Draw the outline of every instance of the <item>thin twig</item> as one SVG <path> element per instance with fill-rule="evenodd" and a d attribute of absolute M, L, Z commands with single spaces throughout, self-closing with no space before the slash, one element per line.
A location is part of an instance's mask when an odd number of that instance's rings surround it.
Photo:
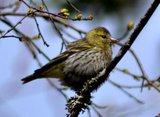
<path fill-rule="evenodd" d="M 91 106 L 93 110 L 94 110 L 98 117 L 103 117 L 99 111 L 98 113 L 98 111 L 92 104 Z"/>
<path fill-rule="evenodd" d="M 125 90 L 124 91 L 123 87 L 120 87 L 122 86 L 108 79 L 108 83 L 109 82 L 113 85 L 119 89 L 129 97 L 133 99 L 137 102 L 141 104 L 144 104 L 144 102 L 142 102 L 142 101 L 138 99 L 134 96 Z"/>
<path fill-rule="evenodd" d="M 47 80 L 51 86 L 55 88 L 58 92 L 62 94 L 62 95 L 67 101 L 68 97 L 62 90 L 62 89 L 57 87 L 51 80 L 47 78 Z"/>
<path fill-rule="evenodd" d="M 143 76 L 137 75 L 132 73 L 127 70 L 127 71 L 126 73 L 126 69 L 115 68 L 115 70 L 119 71 L 130 76 L 134 78 L 142 78 L 143 80 Z"/>
<path fill-rule="evenodd" d="M 20 20 L 12 27 L 8 30 L 7 31 L 7 32 L 3 34 L 0 38 L 0 39 L 7 35 L 7 34 L 13 30 L 20 24 L 21 24 L 21 23 L 27 16 L 28 15 L 25 16 Z"/>
<path fill-rule="evenodd" d="M 53 25 L 55 29 L 59 35 L 62 41 L 62 44 L 60 52 L 61 53 L 63 49 L 63 46 L 67 47 L 66 42 L 66 41 L 63 36 L 62 34 L 56 25 L 54 20 L 52 19 L 50 14 L 48 14 L 48 16 Z M 42 2 L 45 6 L 47 11 L 49 12 L 49 10 L 46 5 L 44 1 L 42 0 Z"/>
<path fill-rule="evenodd" d="M 45 40 L 42 34 L 40 29 L 39 24 L 35 16 L 33 16 L 33 18 L 35 21 L 39 35 L 40 35 L 45 46 L 46 45 L 48 48 L 49 46 L 49 45 Z"/>
<path fill-rule="evenodd" d="M 41 54 L 49 61 L 51 60 L 39 47 L 32 41 L 30 41 L 33 46 L 37 49 L 37 51 Z"/>
<path fill-rule="evenodd" d="M 128 35 L 130 31 L 128 30 L 126 30 L 122 36 L 116 39 L 120 41 L 122 40 Z"/>
<path fill-rule="evenodd" d="M 90 109 L 86 109 L 88 110 L 88 117 L 92 117 L 91 114 L 91 113 Z"/>
<path fill-rule="evenodd" d="M 21 36 L 21 40 L 23 38 L 27 40 L 29 40 L 30 43 L 37 49 L 40 54 L 42 54 L 49 62 L 51 59 L 37 46 L 32 40 L 31 42 L 31 38 L 30 38 L 26 35 L 16 28 L 13 28 L 13 29 L 17 34 Z M 10 27 L 13 27 L 13 24 L 10 22 L 0 18 L 0 20 L 6 24 Z"/>
<path fill-rule="evenodd" d="M 29 43 L 25 43 L 25 46 L 28 48 L 29 52 L 32 52 L 30 53 L 34 56 L 33 57 L 37 62 L 39 66 L 43 66 L 42 65 L 37 55 L 35 50 L 34 49 Z"/>
<path fill-rule="evenodd" d="M 65 16 L 58 14 L 52 13 L 47 11 L 43 11 L 38 9 L 31 6 L 26 2 L 23 0 L 18 0 L 24 3 L 27 7 L 32 9 L 36 11 L 35 12 L 43 13 L 51 15 L 55 17 L 58 17 L 64 19 L 75 21 L 79 21 L 79 19 L 73 18 L 66 16 Z M 81 21 L 90 21 L 90 19 L 86 18 L 82 18 Z"/>
<path fill-rule="evenodd" d="M 142 74 L 141 78 L 142 78 L 141 92 L 142 92 L 144 84 L 145 79 L 148 83 L 149 81 L 149 79 L 143 67 L 141 62 L 135 52 L 130 48 L 129 51 L 132 55 L 136 61 L 137 64 Z M 123 46 L 125 45 L 118 42 L 117 45 L 124 47 Z M 134 74 L 127 73 L 129 74 L 127 75 L 130 75 L 134 77 Z M 154 84 L 150 82 L 150 84 L 154 85 Z M 120 71 L 120 70 L 119 69 L 119 71 Z M 149 86 L 149 88 L 150 88 L 150 87 Z"/>
<path fill-rule="evenodd" d="M 59 35 L 65 47 L 67 47 L 67 42 L 64 38 L 62 34 L 56 25 L 54 21 L 53 24 L 53 25 L 55 29 Z"/>
<path fill-rule="evenodd" d="M 14 35 L 6 35 L 8 36 L 4 36 L 0 38 L 16 38 L 20 40 L 21 40 L 22 37 Z"/>
<path fill-rule="evenodd" d="M 37 6 L 37 4 L 35 0 L 28 0 L 31 2 L 29 3 L 35 6 Z"/>
<path fill-rule="evenodd" d="M 138 65 L 143 76 L 143 78 L 141 88 L 141 92 L 142 92 L 144 84 L 145 79 L 148 83 L 149 79 L 143 67 L 142 68 L 142 64 L 136 54 L 132 49 L 129 49 L 130 53 L 131 52 L 135 59 Z"/>
<path fill-rule="evenodd" d="M 141 88 L 141 85 L 130 86 L 118 84 L 120 87 L 127 89 L 140 88 Z M 144 88 L 148 88 L 148 86 L 151 86 L 147 83 L 145 83 L 144 86 Z M 150 82 L 156 83 L 157 81 L 158 80 L 153 80 Z M 157 84 L 157 87 L 160 87 L 160 84 Z"/>
<path fill-rule="evenodd" d="M 69 5 L 76 11 L 79 13 L 81 12 L 78 8 L 77 9 L 75 5 L 72 4 L 74 3 L 72 3 L 68 0 L 66 0 Z"/>
<path fill-rule="evenodd" d="M 75 41 L 76 40 L 78 39 L 71 34 L 65 30 L 61 29 L 62 32 L 69 37 Z"/>
<path fill-rule="evenodd" d="M 11 8 L 17 5 L 17 0 L 16 2 L 9 4 L 5 6 L 0 6 L 0 10 L 7 9 L 7 8 Z"/>
<path fill-rule="evenodd" d="M 101 106 L 94 103 L 92 103 L 92 105 L 99 109 L 105 109 L 109 106 Z"/>
<path fill-rule="evenodd" d="M 80 33 L 86 34 L 86 32 L 77 28 L 76 27 L 72 25 L 67 22 L 65 22 L 52 16 L 53 17 L 49 17 L 49 15 L 47 14 L 39 14 L 35 12 L 33 13 L 37 16 L 35 17 L 41 17 L 47 20 L 51 19 L 50 18 L 56 22 L 70 28 Z M 18 13 L 7 12 L 3 13 L 0 13 L 0 16 L 22 16 L 22 17 L 26 15 L 26 13 Z M 33 18 L 32 16 L 28 16 L 28 17 Z"/>
<path fill-rule="evenodd" d="M 45 2 L 43 1 L 45 0 L 41 0 L 43 5 L 44 5 L 47 11 L 49 11 L 49 10 Z"/>

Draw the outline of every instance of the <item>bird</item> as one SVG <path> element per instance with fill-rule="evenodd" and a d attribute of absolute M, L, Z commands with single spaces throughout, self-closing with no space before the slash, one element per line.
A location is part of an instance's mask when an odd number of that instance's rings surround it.
<path fill-rule="evenodd" d="M 23 84 L 27 83 L 34 80 L 44 78 L 55 78 L 59 79 L 62 84 L 63 85 L 69 87 L 74 90 L 77 91 L 81 89 L 84 83 L 92 78 L 96 77 L 100 77 L 104 75 L 106 69 L 110 63 L 112 59 L 112 46 L 116 41 L 117 40 L 113 38 L 110 33 L 106 28 L 102 27 L 98 27 L 93 29 L 86 33 L 86 34 L 83 38 L 73 42 L 69 43 L 67 49 L 62 53 L 48 62 L 47 64 L 38 69 L 34 71 L 34 73 L 22 79 Z"/>

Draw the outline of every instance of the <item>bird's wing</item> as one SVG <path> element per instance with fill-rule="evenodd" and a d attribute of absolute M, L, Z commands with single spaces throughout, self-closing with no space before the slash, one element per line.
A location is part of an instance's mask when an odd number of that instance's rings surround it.
<path fill-rule="evenodd" d="M 35 74 L 34 72 L 35 75 L 39 75 L 43 73 L 43 72 L 48 70 L 54 67 L 55 66 L 60 65 L 60 64 L 64 65 L 64 63 L 67 58 L 75 53 L 80 52 L 78 51 L 83 51 L 87 49 L 88 49 L 88 48 L 84 46 L 85 47 L 81 46 L 82 47 L 71 46 L 73 47 L 69 47 L 68 50 L 62 53 L 58 56 L 54 58 L 48 63 L 39 69 L 35 70 Z"/>
<path fill-rule="evenodd" d="M 35 74 L 38 74 L 48 70 L 54 66 L 58 65 L 58 64 L 62 63 L 69 57 L 70 53 L 65 53 L 67 52 L 63 53 L 58 56 L 54 58 L 49 62 L 45 65 L 39 69 L 35 70 Z"/>

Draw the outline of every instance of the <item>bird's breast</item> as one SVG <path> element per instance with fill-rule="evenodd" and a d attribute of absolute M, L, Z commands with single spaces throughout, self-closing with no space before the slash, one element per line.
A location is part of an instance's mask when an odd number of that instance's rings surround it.
<path fill-rule="evenodd" d="M 99 73 L 105 69 L 106 69 L 107 65 L 110 63 L 111 55 L 107 55 L 106 57 L 106 53 L 100 50 L 94 49 L 89 49 L 91 50 L 87 50 L 76 53 L 70 56 L 65 62 L 64 72 L 65 76 L 65 81 L 70 83 L 71 84 L 77 84 L 77 85 L 82 83 L 88 79 L 89 79 L 98 75 Z"/>

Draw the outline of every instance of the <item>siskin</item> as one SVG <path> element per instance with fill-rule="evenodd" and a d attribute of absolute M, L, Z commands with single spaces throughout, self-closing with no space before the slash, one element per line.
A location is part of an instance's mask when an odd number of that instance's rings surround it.
<path fill-rule="evenodd" d="M 84 38 L 76 41 L 69 44 L 67 50 L 58 56 L 52 59 L 49 63 L 45 65 L 41 68 L 36 70 L 33 74 L 26 77 L 22 79 L 23 83 L 27 83 L 33 80 L 41 78 L 57 78 L 61 81 L 63 85 L 68 86 L 72 89 L 76 91 L 80 90 L 85 82 L 88 80 L 97 76 L 100 77 L 104 75 L 105 73 L 106 68 L 110 63 L 112 59 L 112 50 L 111 45 L 117 41 L 113 38 L 112 38 L 109 32 L 106 28 L 102 27 L 98 27 L 88 32 Z"/>

